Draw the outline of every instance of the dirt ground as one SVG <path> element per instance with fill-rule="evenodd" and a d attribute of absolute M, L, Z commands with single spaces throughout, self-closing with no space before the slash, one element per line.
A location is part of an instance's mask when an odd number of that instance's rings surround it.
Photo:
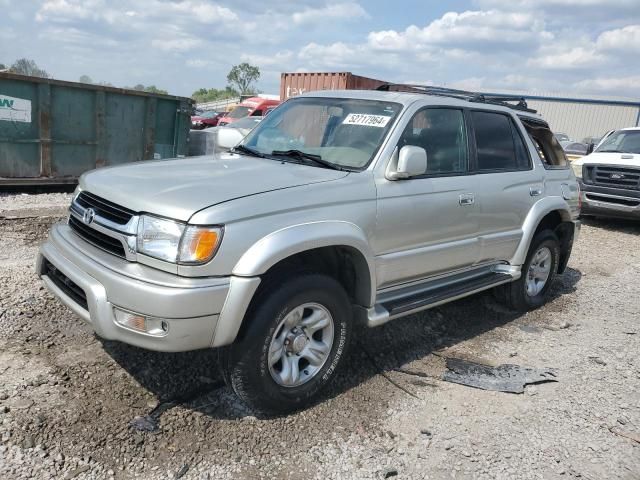
<path fill-rule="evenodd" d="M 127 478 L 242 479 L 265 478 L 301 479 L 391 478 L 640 479 L 640 223 L 586 220 L 566 273 L 555 283 L 552 300 L 542 309 L 522 315 L 505 310 L 488 292 L 353 335 L 355 342 L 337 382 L 315 407 L 281 418 L 255 418 L 219 380 L 215 350 L 165 355 L 97 339 L 86 325 L 52 297 L 34 274 L 35 255 L 51 224 L 60 219 L 70 198 L 69 194 L 0 195 L 0 479 L 76 479 Z M 527 386 L 523 394 L 493 392 L 442 381 L 447 357 L 467 359 L 490 365 L 508 364 L 555 369 L 558 382 Z M 160 427 L 151 433 L 132 428 L 133 419 L 150 414 Z"/>

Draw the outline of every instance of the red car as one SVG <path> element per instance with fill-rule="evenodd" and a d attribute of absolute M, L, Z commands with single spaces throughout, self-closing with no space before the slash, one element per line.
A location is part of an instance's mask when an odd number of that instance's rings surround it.
<path fill-rule="evenodd" d="M 243 101 L 232 110 L 225 115 L 220 121 L 220 126 L 226 125 L 242 118 L 253 116 L 265 116 L 269 111 L 277 106 L 281 103 L 279 100 L 266 99 L 258 97 L 252 97 Z"/>
<path fill-rule="evenodd" d="M 219 121 L 225 114 L 225 112 L 207 111 L 197 115 L 193 115 L 191 118 L 191 129 L 203 129 L 217 126 Z"/>

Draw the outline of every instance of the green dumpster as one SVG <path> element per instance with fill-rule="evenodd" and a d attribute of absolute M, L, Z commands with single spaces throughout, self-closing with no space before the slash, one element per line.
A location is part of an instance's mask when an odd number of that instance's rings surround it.
<path fill-rule="evenodd" d="M 0 76 L 0 186 L 74 183 L 83 172 L 95 168 L 143 160 L 181 157 L 188 155 L 188 136 L 192 103 L 190 98 L 153 94 L 132 90 L 25 76 L 2 72 Z"/>

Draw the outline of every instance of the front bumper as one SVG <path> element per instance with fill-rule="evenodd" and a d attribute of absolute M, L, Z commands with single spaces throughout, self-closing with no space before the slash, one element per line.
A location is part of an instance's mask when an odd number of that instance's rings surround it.
<path fill-rule="evenodd" d="M 609 217 L 614 218 L 621 218 L 640 219 L 640 191 L 594 186 L 580 182 L 582 204 L 581 213 L 587 215 L 592 215 Z"/>
<path fill-rule="evenodd" d="M 105 339 L 115 340 L 147 349 L 161 351 L 188 351 L 212 346 L 218 320 L 229 291 L 230 278 L 189 278 L 181 277 L 117 258 L 90 245 L 77 237 L 66 224 L 59 223 L 53 226 L 48 239 L 41 247 L 37 263 L 37 272 L 49 290 L 73 311 L 90 324 L 96 334 Z M 146 316 L 166 320 L 169 329 L 161 336 L 148 334 L 125 327 L 115 321 L 114 307 Z"/>

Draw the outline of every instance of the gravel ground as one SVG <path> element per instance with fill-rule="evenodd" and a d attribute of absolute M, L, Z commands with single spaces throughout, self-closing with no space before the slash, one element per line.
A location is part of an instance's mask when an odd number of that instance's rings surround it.
<path fill-rule="evenodd" d="M 640 479 L 640 282 L 640 224 L 587 220 L 565 275 L 555 283 L 552 301 L 539 310 L 521 316 L 505 309 L 486 293 L 357 334 L 345 369 L 334 386 L 314 408 L 286 417 L 266 419 L 254 417 L 219 380 L 215 352 L 203 351 L 180 354 L 153 353 L 96 338 L 82 321 L 52 298 L 33 273 L 34 257 L 51 224 L 62 216 L 71 196 L 67 194 L 0 195 L 0 479 L 182 478 L 186 479 L 321 478 L 395 478 Z M 527 386 L 524 394 L 491 392 L 440 381 L 447 356 L 493 365 L 505 363 L 557 369 L 558 382 Z M 160 425 L 156 432 L 139 432 L 129 426 L 133 419 L 150 414 Z"/>

